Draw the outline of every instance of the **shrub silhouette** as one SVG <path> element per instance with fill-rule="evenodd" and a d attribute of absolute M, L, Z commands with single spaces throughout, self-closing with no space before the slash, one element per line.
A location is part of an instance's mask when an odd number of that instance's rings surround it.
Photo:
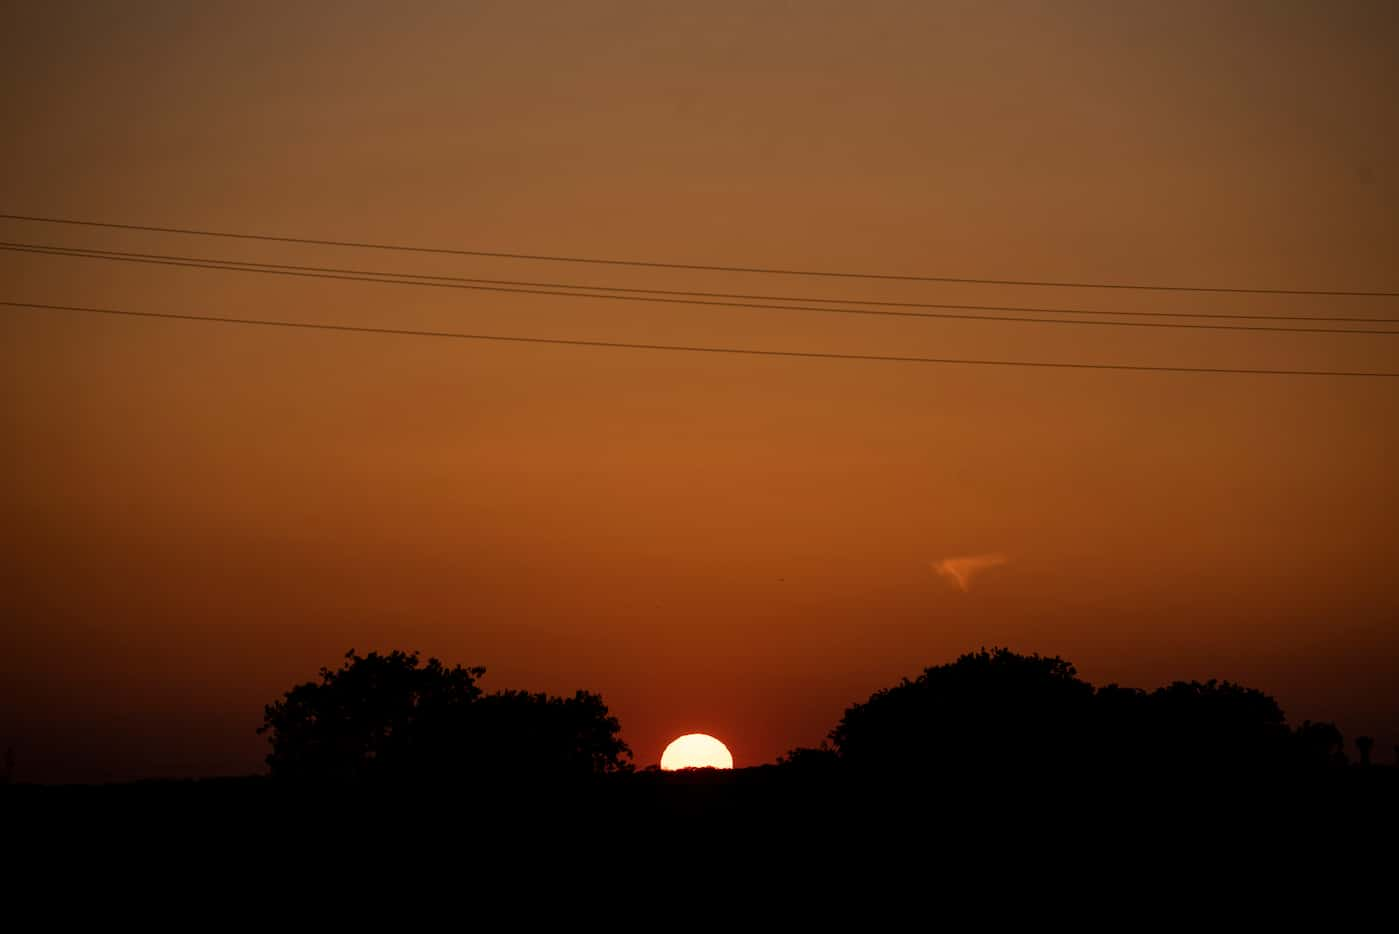
<path fill-rule="evenodd" d="M 272 749 L 266 761 L 274 778 L 326 782 L 460 781 L 504 778 L 527 770 L 531 778 L 571 778 L 630 769 L 630 751 L 619 737 L 620 726 L 597 695 L 579 691 L 571 699 L 510 691 L 485 696 L 476 682 L 486 673 L 484 667 L 447 667 L 434 658 L 421 662 L 416 652 L 360 655 L 351 650 L 339 669 L 321 668 L 318 681 L 297 685 L 264 710 L 264 722 L 257 732 L 268 734 Z"/>
<path fill-rule="evenodd" d="M 839 763 L 838 752 L 824 741 L 819 747 L 797 747 L 778 757 L 777 764 L 790 770 L 818 774 L 827 772 Z"/>
<path fill-rule="evenodd" d="M 1294 731 L 1294 758 L 1297 764 L 1307 767 L 1343 766 L 1347 764 L 1344 737 L 1334 723 L 1324 722 L 1315 723 L 1308 720 Z"/>

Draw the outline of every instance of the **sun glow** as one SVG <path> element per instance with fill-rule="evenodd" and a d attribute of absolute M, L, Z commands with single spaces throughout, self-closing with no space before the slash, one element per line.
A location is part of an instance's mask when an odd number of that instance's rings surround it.
<path fill-rule="evenodd" d="M 711 767 L 719 769 L 731 769 L 733 765 L 733 758 L 730 752 L 722 742 L 712 736 L 701 733 L 685 734 L 672 741 L 663 752 L 660 764 L 662 770 Z"/>

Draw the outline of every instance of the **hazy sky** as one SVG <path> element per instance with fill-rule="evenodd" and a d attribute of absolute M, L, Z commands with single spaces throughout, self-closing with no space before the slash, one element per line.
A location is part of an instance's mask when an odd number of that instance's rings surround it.
<path fill-rule="evenodd" d="M 402 648 L 489 668 L 485 687 L 601 691 L 643 765 L 680 733 L 712 732 L 746 765 L 821 739 L 851 701 L 983 643 L 1068 657 L 1089 680 L 1151 687 L 1175 678 L 1231 678 L 1275 694 L 1293 721 L 1324 718 L 1377 737 L 1382 760 L 1399 737 L 1399 381 L 986 368 L 671 354 L 266 329 L 0 308 L 0 742 L 16 747 L 18 779 L 47 780 L 249 772 L 262 765 L 261 706 L 349 650 Z M 1398 6 L 1392 3 L 18 3 L 0 2 L 0 212 L 480 250 L 988 278 L 1399 291 Z M 566 299 L 289 278 L 0 252 L 0 300 L 482 333 L 897 355 L 1262 368 L 1399 370 L 1399 337 L 958 322 Z M 1143 311 L 1399 318 L 1399 300 L 1116 291 L 769 277 L 316 248 L 0 221 L 0 241 L 466 276 L 787 295 Z"/>

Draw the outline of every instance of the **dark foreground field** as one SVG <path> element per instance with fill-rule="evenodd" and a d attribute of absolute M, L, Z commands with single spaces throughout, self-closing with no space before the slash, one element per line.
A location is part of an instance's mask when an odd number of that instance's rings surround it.
<path fill-rule="evenodd" d="M 933 899 L 1004 917 L 1013 912 L 1090 910 L 1127 925 L 1168 912 L 1215 919 L 1221 903 L 1240 921 L 1358 899 L 1348 915 L 1371 918 L 1392 888 L 1399 798 L 1399 769 L 1350 767 L 1309 775 L 1050 776 L 1033 774 L 928 778 L 803 774 L 776 765 L 725 771 L 637 772 L 566 784 L 527 780 L 472 786 L 314 786 L 254 777 L 81 786 L 11 786 L 0 791 L 9 851 L 42 886 L 60 879 L 156 878 L 169 891 L 235 887 L 216 904 L 289 898 L 375 912 L 400 899 L 504 901 L 515 911 L 561 912 L 568 926 L 595 910 L 596 893 L 631 891 L 641 880 L 658 879 L 667 890 L 748 899 L 788 911 L 814 912 L 824 925 L 867 929 L 886 911 L 883 928 Z M 823 916 L 846 912 L 844 923 Z"/>
<path fill-rule="evenodd" d="M 1021 773 L 863 776 L 833 769 L 809 771 L 770 765 L 729 770 L 640 771 L 602 776 L 583 782 L 542 781 L 526 775 L 479 784 L 325 785 L 280 781 L 264 776 L 142 781 L 97 785 L 14 785 L 0 790 L 11 816 L 60 810 L 136 815 L 293 811 L 308 814 L 340 807 L 432 809 L 469 814 L 481 825 L 494 824 L 744 826 L 807 824 L 839 830 L 876 830 L 935 823 L 950 825 L 981 821 L 1081 824 L 1226 818 L 1268 820 L 1306 830 L 1325 825 L 1337 833 L 1373 822 L 1378 830 L 1399 811 L 1399 769 L 1389 766 L 1336 768 L 1312 773 L 1187 772 L 1147 774 Z"/>

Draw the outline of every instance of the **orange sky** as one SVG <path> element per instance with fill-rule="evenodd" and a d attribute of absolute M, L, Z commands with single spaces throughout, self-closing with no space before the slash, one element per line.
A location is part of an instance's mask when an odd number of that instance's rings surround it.
<path fill-rule="evenodd" d="M 1377 737 L 1381 760 L 1399 737 L 1399 381 L 919 366 L 589 350 L 133 320 L 3 308 L 0 312 L 0 620 L 0 742 L 16 746 L 18 779 L 51 780 L 247 772 L 261 767 L 260 706 L 348 650 L 404 648 L 489 668 L 486 687 L 602 691 L 643 765 L 680 733 L 712 732 L 746 765 L 819 740 L 849 702 L 984 643 L 1069 657 L 1089 679 L 1150 687 L 1176 677 L 1236 679 L 1275 694 L 1294 721 L 1322 718 Z M 503 251 L 971 277 L 1398 290 L 1399 178 L 1395 174 L 1399 17 L 1391 3 L 736 4 L 299 3 L 0 4 L 0 212 Z M 0 299 L 500 334 L 885 354 L 1211 366 L 1399 370 L 1399 338 L 906 320 L 548 298 L 299 279 L 0 253 Z M 1213 313 L 1399 317 L 1396 299 L 1236 296 L 802 279 L 427 256 L 188 238 L 0 221 L 0 240 L 469 276 L 830 297 Z M 1001 554 L 960 587 L 936 561 Z"/>

